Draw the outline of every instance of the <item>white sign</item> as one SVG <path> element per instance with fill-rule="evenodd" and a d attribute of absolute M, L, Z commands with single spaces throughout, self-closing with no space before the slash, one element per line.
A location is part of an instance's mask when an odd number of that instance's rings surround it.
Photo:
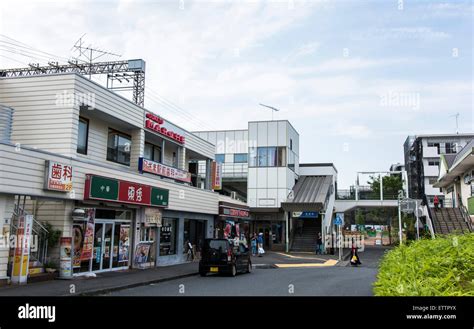
<path fill-rule="evenodd" d="M 156 208 L 145 208 L 145 226 L 156 226 L 161 227 L 162 225 L 162 213 L 160 209 Z"/>
<path fill-rule="evenodd" d="M 46 160 L 45 165 L 45 174 L 44 189 L 64 192 L 68 192 L 72 190 L 73 186 L 73 166 L 69 165 L 58 162 Z"/>
<path fill-rule="evenodd" d="M 19 218 L 17 233 L 17 244 L 15 250 L 13 268 L 12 275 L 11 279 L 13 283 L 27 283 L 30 250 L 31 238 L 33 222 L 33 215 L 26 215 Z"/>

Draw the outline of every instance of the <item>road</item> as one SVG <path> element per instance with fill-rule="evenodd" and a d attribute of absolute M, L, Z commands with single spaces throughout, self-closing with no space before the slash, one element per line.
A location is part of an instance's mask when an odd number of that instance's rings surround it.
<path fill-rule="evenodd" d="M 234 277 L 211 275 L 204 277 L 196 276 L 112 292 L 108 296 L 372 296 L 372 284 L 376 279 L 378 261 L 383 253 L 383 249 L 368 249 L 359 255 L 364 265 L 360 267 L 340 266 L 305 268 L 258 268 L 249 274 L 241 274 Z"/>

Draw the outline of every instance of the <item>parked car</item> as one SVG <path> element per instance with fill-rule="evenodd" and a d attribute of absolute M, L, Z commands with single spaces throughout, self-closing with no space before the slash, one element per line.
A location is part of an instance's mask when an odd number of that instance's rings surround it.
<path fill-rule="evenodd" d="M 234 276 L 239 272 L 251 273 L 252 267 L 249 248 L 243 244 L 234 242 L 234 240 L 222 239 L 204 239 L 202 247 L 201 259 L 199 263 L 199 272 L 201 276 L 205 276 L 209 273 L 220 273 Z"/>

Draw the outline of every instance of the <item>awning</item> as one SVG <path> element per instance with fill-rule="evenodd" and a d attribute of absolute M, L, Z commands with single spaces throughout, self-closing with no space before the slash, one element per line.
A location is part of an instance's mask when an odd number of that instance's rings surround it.
<path fill-rule="evenodd" d="M 328 175 L 324 176 L 301 176 L 293 188 L 293 198 L 281 203 L 282 208 L 286 211 L 323 211 L 329 190 L 332 185 L 332 176 Z"/>

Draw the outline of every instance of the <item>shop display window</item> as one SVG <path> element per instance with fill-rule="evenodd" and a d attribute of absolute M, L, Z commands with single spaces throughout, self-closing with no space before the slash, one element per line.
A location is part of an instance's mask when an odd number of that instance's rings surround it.
<path fill-rule="evenodd" d="M 178 221 L 177 219 L 163 218 L 163 223 L 160 229 L 160 256 L 172 255 L 176 254 L 177 238 L 177 225 Z"/>

